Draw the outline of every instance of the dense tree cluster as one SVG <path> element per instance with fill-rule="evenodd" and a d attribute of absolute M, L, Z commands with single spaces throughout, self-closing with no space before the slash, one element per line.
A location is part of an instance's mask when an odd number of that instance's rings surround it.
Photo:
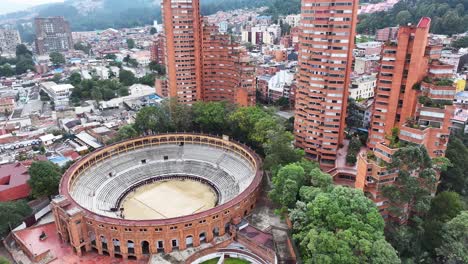
<path fill-rule="evenodd" d="M 286 122 L 269 111 L 258 107 L 238 107 L 226 102 L 197 102 L 191 107 L 179 103 L 175 100 L 164 100 L 161 105 L 146 107 L 140 110 L 137 114 L 133 128 L 138 135 L 182 131 L 195 131 L 210 134 L 218 135 L 223 134 L 228 135 L 237 140 L 245 143 L 252 147 L 260 154 L 265 156 L 265 168 L 274 170 L 280 166 L 293 162 L 299 161 L 303 156 L 303 151 L 295 149 L 292 144 L 293 138 L 292 134 L 284 128 Z M 135 136 L 134 131 L 125 126 L 124 131 L 119 131 L 119 135 L 128 135 L 128 138 Z M 125 139 L 125 137 L 121 137 L 118 139 Z"/>
<path fill-rule="evenodd" d="M 59 52 L 53 52 L 49 54 L 50 60 L 53 65 L 56 66 L 62 65 L 66 63 L 66 61 L 64 55 Z"/>
<path fill-rule="evenodd" d="M 49 161 L 37 161 L 33 162 L 28 171 L 30 176 L 28 183 L 30 185 L 33 197 L 38 198 L 45 196 L 50 196 L 56 194 L 58 191 L 59 183 L 62 173 L 61 169 L 55 164 Z"/>
<path fill-rule="evenodd" d="M 10 231 L 10 228 L 14 228 L 20 224 L 26 216 L 30 215 L 32 212 L 31 208 L 28 205 L 25 200 L 16 200 L 18 201 L 4 202 L 0 202 L 0 234 L 2 235 Z"/>
<path fill-rule="evenodd" d="M 293 237 L 298 244 L 302 259 L 304 263 L 400 263 L 398 256 L 390 244 L 385 241 L 384 234 L 384 222 L 375 205 L 360 191 L 345 187 L 333 187 L 332 176 L 321 171 L 316 163 L 304 160 L 283 166 L 274 175 L 272 179 L 273 187 L 269 195 L 273 201 L 281 206 L 279 212 L 283 213 L 289 210 L 291 219 L 293 223 Z"/>
<path fill-rule="evenodd" d="M 69 80 L 75 87 L 73 90 L 70 98 L 73 104 L 78 104 L 82 101 L 86 100 L 107 101 L 114 98 L 118 96 L 125 96 L 129 94 L 127 86 L 126 87 L 117 80 L 113 79 L 107 80 L 82 80 L 77 76 L 80 74 L 72 74 Z"/>
<path fill-rule="evenodd" d="M 28 50 L 24 44 L 21 44 L 16 47 L 16 57 L 11 59 L 0 57 L 0 77 L 10 77 L 16 74 L 21 74 L 25 73 L 29 70 L 34 70 L 34 63 L 32 57 L 32 52 Z"/>
<path fill-rule="evenodd" d="M 361 15 L 357 28 L 358 33 L 374 34 L 376 30 L 381 28 L 400 25 L 404 25 L 408 23 L 412 23 L 416 24 L 420 18 L 425 16 L 432 18 L 431 32 L 438 34 L 453 34 L 465 32 L 468 27 L 468 13 L 465 11 L 468 10 L 468 2 L 464 0 L 402 0 L 393 7 L 390 11 Z"/>

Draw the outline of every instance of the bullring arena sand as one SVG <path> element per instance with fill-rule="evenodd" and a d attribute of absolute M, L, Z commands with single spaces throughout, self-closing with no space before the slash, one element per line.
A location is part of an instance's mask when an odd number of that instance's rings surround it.
<path fill-rule="evenodd" d="M 123 214 L 125 219 L 136 220 L 164 219 L 189 215 L 207 210 L 216 206 L 217 195 L 213 189 L 208 185 L 197 181 L 187 180 L 174 180 L 160 181 L 142 186 L 129 193 L 124 199 L 121 205 L 124 209 Z"/>

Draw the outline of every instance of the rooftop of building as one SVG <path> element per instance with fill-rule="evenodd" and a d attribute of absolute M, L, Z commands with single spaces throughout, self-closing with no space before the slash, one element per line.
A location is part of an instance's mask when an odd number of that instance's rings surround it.
<path fill-rule="evenodd" d="M 147 263 L 147 261 L 120 260 L 109 256 L 103 256 L 93 252 L 89 252 L 80 257 L 76 255 L 68 244 L 62 242 L 58 236 L 57 230 L 54 222 L 14 232 L 16 237 L 31 254 L 36 256 L 45 253 L 49 250 L 49 258 L 54 259 L 49 264 L 75 263 L 88 264 L 103 264 L 126 263 L 130 264 Z M 40 238 L 42 234 L 43 239 Z"/>
<path fill-rule="evenodd" d="M 0 165 L 0 191 L 6 190 L 21 185 L 26 184 L 30 177 L 28 173 L 28 169 L 24 165 L 20 163 L 14 163 L 8 164 Z"/>

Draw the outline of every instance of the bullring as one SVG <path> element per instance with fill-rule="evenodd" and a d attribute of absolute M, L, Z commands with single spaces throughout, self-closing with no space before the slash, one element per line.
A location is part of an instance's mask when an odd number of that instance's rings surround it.
<path fill-rule="evenodd" d="M 100 254 L 106 254 L 117 257 L 142 259 L 152 254 L 195 247 L 205 242 L 210 242 L 217 236 L 222 236 L 228 231 L 253 209 L 258 195 L 262 176 L 262 163 L 257 154 L 246 146 L 230 140 L 226 137 L 222 138 L 196 134 L 166 134 L 143 137 L 117 143 L 95 151 L 72 165 L 62 178 L 60 186 L 60 195 L 53 200 L 52 205 L 58 232 L 62 240 L 70 243 L 78 255 L 86 251 L 96 250 Z M 148 184 L 172 181 L 193 181 L 202 184 L 212 191 L 215 196 L 214 206 L 202 207 L 195 206 L 187 211 L 185 207 L 169 211 L 165 204 L 178 197 L 171 197 L 138 201 L 149 210 L 155 210 L 158 216 L 152 219 L 133 217 L 129 220 L 122 203 L 129 194 Z M 194 190 L 189 189 L 197 195 L 201 195 Z"/>

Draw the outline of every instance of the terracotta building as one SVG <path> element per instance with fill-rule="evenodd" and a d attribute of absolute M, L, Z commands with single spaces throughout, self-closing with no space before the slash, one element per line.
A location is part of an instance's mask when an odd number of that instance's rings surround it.
<path fill-rule="evenodd" d="M 165 30 L 164 45 L 161 49 L 166 53 L 165 58 L 168 76 L 167 81 L 167 91 L 169 97 L 177 97 L 179 102 L 192 104 L 196 101 L 229 101 L 244 106 L 254 105 L 256 84 L 255 73 L 255 67 L 252 63 L 245 49 L 232 41 L 230 35 L 220 33 L 218 27 L 205 22 L 200 15 L 199 0 L 187 1 L 163 0 L 162 5 L 164 26 Z"/>
<path fill-rule="evenodd" d="M 457 89 L 453 84 L 450 68 L 438 61 L 437 50 L 427 46 L 427 40 L 430 23 L 430 18 L 422 18 L 417 26 L 400 27 L 397 44 L 385 44 L 382 56 L 382 64 L 376 89 L 375 102 L 371 124 L 368 145 L 370 149 L 367 153 L 363 152 L 358 156 L 357 174 L 355 187 L 362 190 L 375 202 L 384 218 L 405 224 L 411 212 L 411 207 L 407 204 L 399 205 L 403 210 L 403 215 L 393 215 L 388 209 L 388 199 L 382 195 L 383 186 L 395 184 L 398 176 L 398 168 L 388 169 L 385 165 L 392 162 L 392 156 L 398 151 L 399 146 L 390 140 L 391 135 L 396 136 L 402 143 L 411 143 L 424 146 L 431 158 L 445 156 L 452 118 L 455 110 L 452 104 Z M 434 59 L 429 64 L 429 58 Z"/>
<path fill-rule="evenodd" d="M 230 35 L 219 33 L 217 26 L 211 25 L 205 21 L 203 25 L 203 43 L 202 47 L 203 75 L 203 100 L 208 101 L 229 101 L 244 106 L 255 105 L 256 80 L 255 75 L 255 70 L 245 49 L 232 41 Z"/>
<path fill-rule="evenodd" d="M 358 0 L 348 0 L 337 3 L 326 0 L 302 0 L 302 16 L 301 29 L 299 37 L 299 67 L 296 96 L 295 131 L 296 146 L 304 149 L 308 157 L 319 161 L 322 167 L 334 167 L 338 150 L 343 141 L 348 94 L 352 64 L 352 55 L 357 18 Z"/>
<path fill-rule="evenodd" d="M 8 164 L 0 165 L 0 201 L 3 202 L 8 201 L 15 200 L 28 197 L 30 193 L 31 189 L 27 183 L 30 177 L 28 173 L 28 169 L 24 165 L 20 163 L 13 164 Z"/>
<path fill-rule="evenodd" d="M 201 29 L 200 8 L 198 0 L 190 1 L 163 0 L 161 3 L 161 9 L 164 26 L 165 59 L 167 67 L 168 86 L 169 96 L 178 98 L 179 102 L 190 104 L 203 99 L 202 86 L 202 76 L 201 39 Z"/>
<path fill-rule="evenodd" d="M 426 55 L 426 50 L 429 31 L 430 19 L 426 18 L 421 20 L 417 26 L 412 26 L 400 27 L 398 34 L 398 43 L 392 42 L 384 46 L 382 53 L 381 68 L 379 73 L 375 95 L 374 113 L 369 138 L 369 147 L 374 148 L 377 143 L 385 140 L 385 135 L 389 135 L 394 127 L 404 124 L 408 118 L 412 116 L 415 110 L 417 100 L 417 91 L 412 87 L 422 80 L 426 74 L 429 59 Z"/>
<path fill-rule="evenodd" d="M 156 37 L 156 38 L 153 42 L 150 48 L 151 56 L 151 61 L 153 61 L 161 65 L 165 65 L 165 60 L 164 37 L 161 35 L 160 35 Z"/>

